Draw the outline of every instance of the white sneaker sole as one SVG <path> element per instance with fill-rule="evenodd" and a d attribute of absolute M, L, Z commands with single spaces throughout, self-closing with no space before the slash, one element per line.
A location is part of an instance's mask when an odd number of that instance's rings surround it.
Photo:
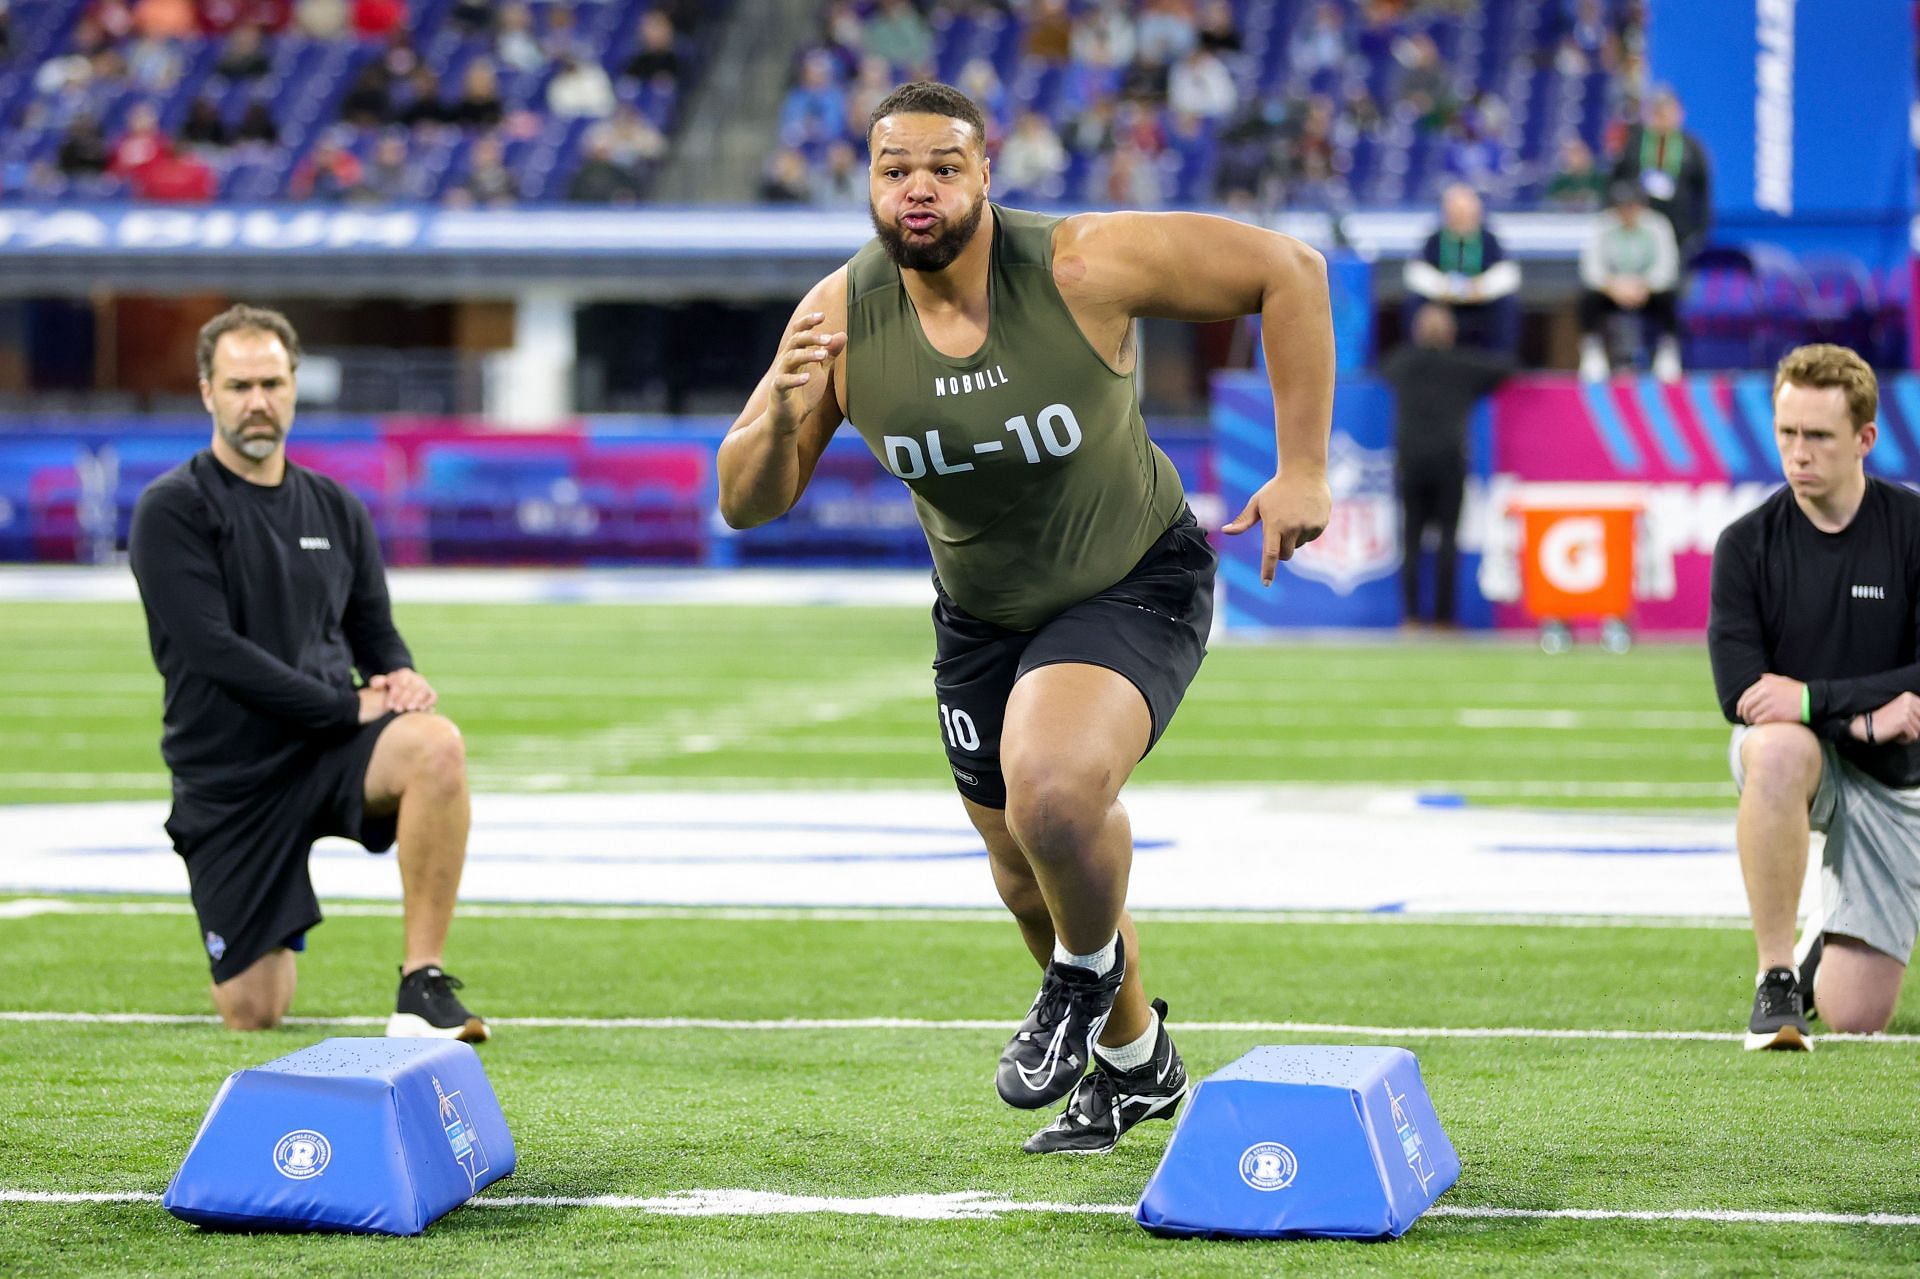
<path fill-rule="evenodd" d="M 1797 1027 L 1785 1026 L 1773 1032 L 1765 1033 L 1748 1031 L 1743 1045 L 1747 1051 L 1771 1050 L 1792 1051 L 1814 1051 L 1814 1041 L 1811 1035 L 1801 1032 Z"/>
<path fill-rule="evenodd" d="M 483 1042 L 490 1038 L 490 1030 L 481 1019 L 472 1016 L 460 1026 L 438 1028 L 416 1014 L 396 1013 L 390 1016 L 385 1032 L 386 1037 L 407 1038 L 433 1038 L 475 1043 Z"/>

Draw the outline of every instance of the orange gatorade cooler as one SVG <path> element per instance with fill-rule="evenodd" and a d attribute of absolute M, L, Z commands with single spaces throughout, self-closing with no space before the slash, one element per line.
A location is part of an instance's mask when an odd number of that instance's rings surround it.
<path fill-rule="evenodd" d="M 1521 486 L 1509 507 L 1521 520 L 1521 576 L 1523 608 L 1539 622 L 1564 622 L 1583 619 L 1620 622 L 1632 611 L 1636 522 L 1643 502 L 1633 486 L 1604 484 L 1544 484 Z"/>

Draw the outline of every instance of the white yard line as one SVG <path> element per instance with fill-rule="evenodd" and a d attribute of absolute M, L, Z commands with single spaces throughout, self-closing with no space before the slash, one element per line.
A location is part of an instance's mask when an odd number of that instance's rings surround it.
<path fill-rule="evenodd" d="M 1180 1021 L 1175 1023 L 1182 1032 L 1214 1032 L 1244 1034 L 1317 1034 L 1386 1039 L 1543 1040 L 1732 1043 L 1745 1038 L 1740 1032 L 1689 1030 L 1627 1030 L 1584 1028 L 1386 1026 L 1298 1021 Z M 992 1032 L 1003 1034 L 1015 1028 L 1015 1022 L 991 1019 L 850 1018 L 733 1019 L 678 1017 L 585 1018 L 557 1017 L 490 1017 L 491 1027 L 524 1029 L 763 1032 L 930 1031 Z M 101 1013 L 78 1011 L 0 1010 L 0 1023 L 50 1023 L 92 1025 L 215 1025 L 219 1020 L 211 1014 Z M 335 1027 L 377 1027 L 386 1024 L 383 1016 L 308 1017 L 287 1017 L 288 1026 Z M 1920 1043 L 1920 1034 L 1849 1035 L 1821 1034 L 1817 1042 L 1901 1046 Z"/>
<path fill-rule="evenodd" d="M 773 1216 L 827 1214 L 883 1217 L 901 1220 L 990 1220 L 1009 1213 L 1132 1216 L 1134 1204 L 1018 1200 L 983 1191 L 853 1197 L 795 1194 L 739 1189 L 699 1189 L 654 1196 L 601 1195 L 567 1196 L 483 1195 L 469 1201 L 467 1207 L 491 1209 L 594 1209 L 674 1216 Z M 1716 1209 L 1641 1210 L 1564 1208 L 1534 1209 L 1441 1203 L 1427 1210 L 1430 1216 L 1461 1219 L 1698 1222 L 1734 1224 L 1920 1227 L 1920 1214 L 1850 1213 Z M 0 1203 L 67 1205 L 159 1202 L 161 1195 L 150 1192 L 65 1192 L 0 1189 Z"/>

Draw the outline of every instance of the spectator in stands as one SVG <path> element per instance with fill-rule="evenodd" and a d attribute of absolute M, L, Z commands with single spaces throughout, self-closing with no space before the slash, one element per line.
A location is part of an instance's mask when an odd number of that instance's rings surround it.
<path fill-rule="evenodd" d="M 569 182 L 567 198 L 570 202 L 583 204 L 628 205 L 637 203 L 644 191 L 637 174 L 613 161 L 611 144 L 603 129 L 594 129 L 588 135 L 583 147 L 582 160 Z"/>
<path fill-rule="evenodd" d="M 1056 199 L 1062 194 L 1060 180 L 1068 166 L 1069 159 L 1065 146 L 1043 113 L 1029 109 L 1021 112 L 1013 130 L 1001 147 L 992 169 L 994 179 L 1007 191 L 1042 199 Z"/>
<path fill-rule="evenodd" d="M 113 176 L 129 179 L 139 170 L 171 149 L 171 141 L 160 129 L 158 109 L 151 104 L 142 102 L 132 108 L 128 116 L 127 128 L 113 146 L 108 169 Z"/>
<path fill-rule="evenodd" d="M 74 118 L 62 141 L 57 154 L 57 166 L 60 172 L 70 177 L 97 176 L 108 170 L 110 157 L 106 142 L 98 122 L 92 115 L 83 113 Z"/>
<path fill-rule="evenodd" d="M 980 106 L 988 122 L 990 145 L 997 144 L 1000 130 L 1011 114 L 1007 93 L 992 62 L 983 56 L 968 60 L 961 70 L 956 86 Z"/>
<path fill-rule="evenodd" d="M 454 0 L 446 19 L 453 27 L 469 36 L 484 36 L 493 32 L 496 18 L 496 5 L 489 0 Z"/>
<path fill-rule="evenodd" d="M 863 31 L 863 49 L 865 53 L 886 59 L 895 66 L 914 73 L 930 66 L 933 54 L 933 34 L 927 21 L 908 0 L 880 0 L 877 10 L 866 18 Z"/>
<path fill-rule="evenodd" d="M 1244 36 L 1235 17 L 1231 0 L 1205 0 L 1197 26 L 1200 47 L 1231 64 L 1237 59 L 1244 49 Z"/>
<path fill-rule="evenodd" d="M 1147 0 L 1136 24 L 1136 59 L 1151 66 L 1170 67 L 1197 46 L 1199 38 L 1197 27 L 1190 0 Z"/>
<path fill-rule="evenodd" d="M 180 130 L 180 140 L 185 144 L 221 149 L 232 143 L 232 133 L 221 117 L 217 103 L 210 97 L 203 95 L 194 100 Z"/>
<path fill-rule="evenodd" d="M 267 33 L 275 33 L 286 27 L 292 19 L 291 0 L 197 0 L 201 31 L 210 34 L 225 34 L 242 25 L 252 25 Z"/>
<path fill-rule="evenodd" d="M 1396 99 L 1417 118 L 1422 128 L 1442 129 L 1452 118 L 1458 105 L 1451 74 L 1431 36 L 1423 31 L 1396 42 L 1395 55 L 1402 67 L 1396 88 Z"/>
<path fill-rule="evenodd" d="M 1025 61 L 1050 65 L 1066 62 L 1073 54 L 1074 25 L 1066 0 L 1039 0 L 1027 20 L 1023 51 Z"/>
<path fill-rule="evenodd" d="M 504 147 L 497 135 L 486 133 L 476 138 L 469 151 L 468 170 L 461 183 L 448 193 L 446 200 L 450 206 L 462 208 L 507 208 L 519 202 L 518 184 L 504 162 Z"/>
<path fill-rule="evenodd" d="M 1572 135 L 1562 143 L 1559 155 L 1559 166 L 1542 193 L 1545 201 L 1558 210 L 1570 212 L 1590 212 L 1598 209 L 1606 192 L 1606 179 L 1595 167 L 1592 152 L 1578 135 Z"/>
<path fill-rule="evenodd" d="M 250 24 L 242 24 L 232 30 L 214 68 L 215 73 L 231 83 L 244 83 L 264 77 L 271 71 L 271 63 L 260 29 Z"/>
<path fill-rule="evenodd" d="M 1363 81 L 1356 81 L 1348 85 L 1337 117 L 1348 125 L 1356 135 L 1372 135 L 1378 132 L 1385 120 L 1379 106 Z"/>
<path fill-rule="evenodd" d="M 1333 133 L 1335 122 L 1334 103 L 1324 95 L 1316 95 L 1307 101 L 1305 113 L 1291 125 L 1287 162 L 1283 171 L 1287 184 L 1287 201 L 1328 208 L 1339 202 L 1340 191 L 1336 184 Z"/>
<path fill-rule="evenodd" d="M 362 163 L 346 146 L 342 138 L 331 131 L 317 143 L 308 158 L 295 170 L 289 191 L 297 198 L 322 203 L 343 203 L 356 196 L 364 178 Z"/>
<path fill-rule="evenodd" d="M 4 61 L 12 57 L 13 47 L 11 16 L 7 0 L 0 0 L 0 61 Z"/>
<path fill-rule="evenodd" d="M 845 93 L 845 121 L 843 136 L 850 138 L 862 136 L 872 110 L 891 93 L 896 84 L 890 65 L 884 59 L 868 56 L 860 59 L 855 80 Z"/>
<path fill-rule="evenodd" d="M 1609 322 L 1619 314 L 1639 314 L 1655 333 L 1653 372 L 1661 381 L 1677 382 L 1682 374 L 1677 323 L 1677 294 L 1681 261 L 1674 232 L 1666 218 L 1648 206 L 1645 194 L 1637 182 L 1621 181 L 1611 190 L 1611 207 L 1596 217 L 1580 257 L 1580 274 L 1583 287 L 1579 313 L 1582 332 L 1580 374 L 1587 381 L 1602 381 L 1612 372 L 1607 343 Z"/>
<path fill-rule="evenodd" d="M 178 82 L 182 69 L 182 59 L 176 42 L 141 36 L 132 41 L 127 47 L 126 61 L 129 75 L 140 91 L 156 94 L 169 94 Z"/>
<path fill-rule="evenodd" d="M 662 88 L 676 88 L 682 72 L 682 61 L 677 46 L 677 36 L 670 16 L 662 9 L 650 8 L 640 17 L 638 49 L 625 67 L 624 76 L 644 85 Z"/>
<path fill-rule="evenodd" d="M 1511 353 L 1518 344 L 1518 311 L 1514 296 L 1522 282 L 1519 264 L 1507 258 L 1497 237 L 1485 226 L 1481 199 L 1471 187 L 1455 183 L 1442 194 L 1442 225 L 1427 239 L 1419 256 L 1406 263 L 1404 282 L 1413 298 L 1452 307 L 1459 341 L 1466 346 Z"/>
<path fill-rule="evenodd" d="M 1104 153 L 1114 145 L 1118 106 L 1117 98 L 1110 94 L 1100 94 L 1071 121 L 1063 138 L 1072 154 L 1083 156 L 1096 156 Z"/>
<path fill-rule="evenodd" d="M 845 118 L 845 99 L 836 79 L 831 55 L 821 50 L 813 50 L 803 57 L 799 82 L 789 90 L 782 107 L 779 124 L 779 137 L 789 146 L 826 142 L 842 135 Z"/>
<path fill-rule="evenodd" d="M 96 94 L 118 94 L 129 86 L 128 68 L 125 57 L 118 48 L 106 48 L 95 53 L 90 60 L 90 89 Z"/>
<path fill-rule="evenodd" d="M 341 102 L 340 115 L 345 123 L 362 128 L 378 128 L 392 121 L 395 115 L 391 98 L 389 76 L 384 66 L 375 60 L 364 66 Z"/>
<path fill-rule="evenodd" d="M 143 36 L 158 39 L 186 39 L 196 36 L 199 30 L 197 14 L 192 0 L 137 0 L 133 11 L 136 30 Z"/>
<path fill-rule="evenodd" d="M 170 143 L 157 157 L 132 172 L 129 185 L 135 198 L 143 201 L 205 203 L 212 201 L 217 193 L 217 178 L 207 164 L 191 153 L 175 150 Z"/>
<path fill-rule="evenodd" d="M 406 0 L 353 0 L 352 25 L 357 36 L 364 40 L 385 39 L 395 31 L 404 29 L 408 14 Z"/>
<path fill-rule="evenodd" d="M 1353 57 L 1344 9 L 1328 0 L 1323 0 L 1315 6 L 1310 18 L 1296 30 L 1288 46 L 1288 67 L 1294 74 L 1310 78 L 1324 71 L 1340 71 Z"/>
<path fill-rule="evenodd" d="M 1218 120 L 1233 111 L 1238 96 L 1231 73 L 1215 54 L 1204 48 L 1197 47 L 1176 63 L 1169 74 L 1168 103 L 1172 110 L 1207 120 Z"/>
<path fill-rule="evenodd" d="M 853 146 L 843 138 L 829 145 L 824 167 L 814 174 L 811 185 L 811 202 L 824 207 L 857 208 L 865 206 L 869 193 L 868 170 L 860 162 Z"/>
<path fill-rule="evenodd" d="M 547 105 L 550 114 L 561 119 L 604 119 L 611 115 L 616 102 L 613 86 L 604 68 L 596 59 L 579 59 L 569 52 L 556 59 L 556 72 L 548 86 Z"/>
<path fill-rule="evenodd" d="M 268 102 L 263 99 L 254 99 L 245 109 L 234 133 L 235 142 L 239 144 L 250 144 L 268 147 L 276 146 L 279 141 L 279 131 Z"/>
<path fill-rule="evenodd" d="M 420 198 L 419 184 L 415 166 L 410 157 L 408 135 L 402 131 L 390 130 L 381 135 L 371 159 L 365 166 L 362 180 L 358 188 L 350 193 L 356 203 L 382 204 L 406 202 Z"/>
<path fill-rule="evenodd" d="M 546 33 L 542 43 L 548 58 L 556 61 L 562 57 L 570 55 L 582 61 L 594 57 L 594 51 L 579 30 L 576 11 L 572 5 L 563 3 L 550 6 L 546 16 Z"/>
<path fill-rule="evenodd" d="M 807 160 L 803 152 L 787 146 L 776 153 L 759 189 L 759 198 L 766 203 L 805 203 L 809 197 Z"/>
<path fill-rule="evenodd" d="M 1133 18 L 1122 0 L 1100 0 L 1096 7 L 1084 12 L 1074 21 L 1071 33 L 1070 55 L 1073 62 L 1084 66 L 1117 69 L 1130 65 L 1136 56 L 1137 42 Z"/>
<path fill-rule="evenodd" d="M 638 174 L 646 174 L 666 154 L 667 140 L 650 120 L 632 105 L 623 103 L 617 106 L 611 118 L 597 130 L 608 142 L 612 161 Z"/>
<path fill-rule="evenodd" d="M 298 0 L 296 11 L 296 22 L 299 30 L 307 36 L 320 40 L 334 40 L 346 34 L 349 24 L 349 9 L 347 0 Z"/>
<path fill-rule="evenodd" d="M 1404 625 L 1419 628 L 1428 616 L 1436 629 L 1454 629 L 1457 535 L 1468 468 L 1468 419 L 1475 404 L 1514 372 L 1511 356 L 1456 348 L 1456 325 L 1447 307 L 1430 303 L 1420 306 L 1413 317 L 1412 343 L 1398 349 L 1382 363 L 1382 377 L 1396 392 L 1395 439 L 1396 478 L 1403 510 L 1401 575 Z M 1419 590 L 1423 549 L 1428 531 L 1435 533 L 1434 598 L 1430 616 L 1421 609 Z"/>
<path fill-rule="evenodd" d="M 411 34 L 406 28 L 400 28 L 388 33 L 379 59 L 388 74 L 390 83 L 398 83 L 408 78 L 421 63 L 418 52 L 413 46 Z"/>
<path fill-rule="evenodd" d="M 130 6 L 123 0 L 95 0 L 86 13 L 109 40 L 115 43 L 124 42 L 134 33 L 134 21 Z"/>
<path fill-rule="evenodd" d="M 441 95 L 439 77 L 431 68 L 423 64 L 415 70 L 408 79 L 408 99 L 397 115 L 397 122 L 410 130 L 455 127 L 459 122 L 452 105 L 444 101 Z"/>
<path fill-rule="evenodd" d="M 1662 88 L 1655 92 L 1648 107 L 1646 124 L 1629 129 L 1612 171 L 1613 179 L 1637 182 L 1647 194 L 1650 208 L 1667 219 L 1677 239 L 1683 266 L 1704 248 L 1711 221 L 1711 184 L 1708 153 L 1697 137 L 1683 130 L 1684 110 L 1672 89 Z"/>
<path fill-rule="evenodd" d="M 509 4 L 500 11 L 494 50 L 500 64 L 522 74 L 535 74 L 545 70 L 549 58 L 535 34 L 531 10 L 524 4 Z"/>
<path fill-rule="evenodd" d="M 497 73 L 492 63 L 485 59 L 476 59 L 463 74 L 461 97 L 451 105 L 449 112 L 451 122 L 464 128 L 489 129 L 499 126 L 504 117 L 504 109 L 499 93 Z"/>
<path fill-rule="evenodd" d="M 829 54 L 843 73 L 850 71 L 859 64 L 864 55 L 864 22 L 853 0 L 831 0 L 821 17 L 820 26 L 823 36 L 822 50 Z"/>
<path fill-rule="evenodd" d="M 1160 173 L 1153 156 L 1132 142 L 1123 142 L 1096 163 L 1090 183 L 1095 199 L 1115 208 L 1136 209 L 1154 209 L 1163 202 L 1163 188 Z"/>

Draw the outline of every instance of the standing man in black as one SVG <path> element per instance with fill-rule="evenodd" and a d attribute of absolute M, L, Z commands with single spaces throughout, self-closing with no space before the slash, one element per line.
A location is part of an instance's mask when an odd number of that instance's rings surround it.
<path fill-rule="evenodd" d="M 1658 89 L 1649 103 L 1646 123 L 1629 128 L 1613 166 L 1611 181 L 1630 181 L 1644 189 L 1649 207 L 1669 220 L 1677 242 L 1683 269 L 1705 246 L 1711 223 L 1711 178 L 1707 152 L 1697 137 L 1683 130 L 1684 109 L 1671 88 Z"/>
<path fill-rule="evenodd" d="M 1514 371 L 1514 361 L 1507 355 L 1455 347 L 1456 329 L 1451 311 L 1430 303 L 1415 312 L 1412 343 L 1396 350 L 1382 366 L 1382 375 L 1396 392 L 1395 440 L 1397 481 L 1402 503 L 1402 559 L 1403 620 L 1415 627 L 1423 620 L 1418 598 L 1424 534 L 1431 528 L 1437 535 L 1432 623 L 1443 630 L 1454 626 L 1457 536 L 1468 466 L 1467 431 L 1471 409 Z"/>
<path fill-rule="evenodd" d="M 1775 436 L 1788 486 L 1724 530 L 1713 557 L 1709 648 L 1718 699 L 1734 729 L 1729 758 L 1740 794 L 1736 836 L 1757 944 L 1759 976 L 1745 1047 L 1808 1050 L 1813 1009 L 1837 1032 L 1878 1033 L 1890 1022 L 1920 925 L 1920 549 L 1920 494 L 1866 476 L 1863 464 L 1877 437 L 1877 383 L 1867 363 L 1845 347 L 1815 344 L 1790 351 L 1777 368 L 1774 386 Z M 1821 900 L 1796 950 L 1793 934 L 1812 830 L 1825 831 Z"/>
<path fill-rule="evenodd" d="M 338 483 L 288 462 L 283 448 L 295 411 L 299 341 L 284 315 L 236 305 L 201 328 L 197 349 L 202 401 L 214 420 L 211 447 L 155 480 L 136 505 L 130 537 L 131 563 L 145 608 L 153 657 L 166 685 L 162 753 L 173 776 L 173 809 L 166 828 L 183 860 L 212 973 L 212 999 L 229 1029 L 275 1028 L 291 1006 L 296 980 L 294 953 L 322 918 L 306 865 L 312 843 L 320 835 L 345 835 L 377 853 L 399 843 L 406 954 L 389 1035 L 485 1040 L 489 1028 L 454 995 L 461 983 L 439 967 L 465 858 L 469 805 L 462 740 L 453 722 L 432 712 L 436 697 L 393 625 L 378 544 L 368 509 Z"/>

